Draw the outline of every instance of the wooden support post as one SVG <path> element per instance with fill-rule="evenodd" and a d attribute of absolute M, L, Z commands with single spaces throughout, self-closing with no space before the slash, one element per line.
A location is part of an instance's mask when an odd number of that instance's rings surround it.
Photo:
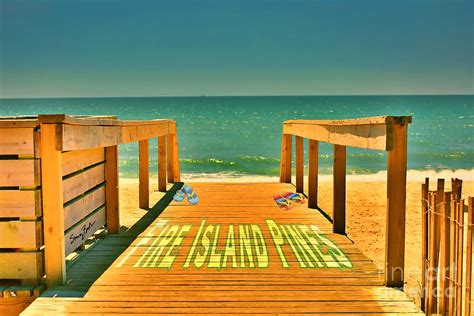
<path fill-rule="evenodd" d="M 174 183 L 175 181 L 174 177 L 175 178 L 173 165 L 174 159 L 174 139 L 173 139 L 176 134 L 168 134 L 167 137 L 167 179 L 169 183 Z"/>
<path fill-rule="evenodd" d="M 407 125 L 392 124 L 393 140 L 393 150 L 388 152 L 387 196 L 386 237 L 385 260 L 385 280 L 387 286 L 402 288 L 404 283 L 404 265 L 405 243 L 406 184 L 407 162 Z"/>
<path fill-rule="evenodd" d="M 118 146 L 110 146 L 105 148 L 105 158 L 106 162 L 105 167 L 106 193 L 106 201 L 107 227 L 109 234 L 118 234 L 120 226 L 119 203 L 118 178 L 119 180 L 118 171 Z"/>
<path fill-rule="evenodd" d="M 437 306 L 437 302 L 435 294 L 437 275 L 436 271 L 437 267 L 434 265 L 435 259 L 436 254 L 434 250 L 435 246 L 435 238 L 434 240 L 435 231 L 437 230 L 435 217 L 437 198 L 436 193 L 429 193 L 429 218 L 430 222 L 429 239 L 429 261 L 428 270 L 427 299 L 426 314 L 429 315 L 436 313 Z"/>
<path fill-rule="evenodd" d="M 309 148 L 308 167 L 309 171 L 308 172 L 308 208 L 316 208 L 318 204 L 318 145 L 319 145 L 318 141 L 313 140 L 309 139 Z"/>
<path fill-rule="evenodd" d="M 139 207 L 143 209 L 149 209 L 149 140 L 143 140 L 139 141 Z"/>
<path fill-rule="evenodd" d="M 440 218 L 440 239 L 441 237 L 440 246 L 439 273 L 439 285 L 438 289 L 439 295 L 439 304 L 438 313 L 445 315 L 447 312 L 447 301 L 446 290 L 448 289 L 449 275 L 449 258 L 450 244 L 449 246 L 450 238 L 450 225 L 449 221 L 451 200 L 451 193 L 447 191 L 444 195 L 443 203 L 438 201 L 440 214 L 438 217 Z"/>
<path fill-rule="evenodd" d="M 471 315 L 471 311 L 472 309 L 471 305 L 472 303 L 471 299 L 472 291 L 472 257 L 473 249 L 474 217 L 474 197 L 469 197 L 468 202 L 468 212 L 467 231 L 466 254 L 467 254 L 466 259 L 466 280 L 465 278 L 466 283 L 465 302 L 465 315 L 467 316 Z"/>
<path fill-rule="evenodd" d="M 459 201 L 461 202 L 457 202 L 458 222 L 458 235 L 457 233 L 458 238 L 457 247 L 458 245 L 457 262 L 457 276 L 456 281 L 457 279 L 456 298 L 456 315 L 462 316 L 462 302 L 463 280 L 463 248 L 464 242 L 463 244 L 464 238 L 464 200 Z M 472 256 L 472 252 L 470 255 Z"/>
<path fill-rule="evenodd" d="M 158 138 L 158 190 L 162 192 L 166 192 L 166 183 L 167 185 L 166 178 L 166 136 L 161 136 L 159 137 Z"/>
<path fill-rule="evenodd" d="M 296 143 L 296 192 L 301 193 L 305 192 L 304 191 L 304 155 L 303 142 L 303 138 L 298 136 L 295 137 Z"/>
<path fill-rule="evenodd" d="M 44 243 L 45 247 L 44 251 L 46 282 L 48 287 L 64 284 L 66 278 L 65 255 L 64 226 L 63 195 L 62 164 L 62 155 L 61 151 L 56 149 L 56 132 L 58 125 L 54 124 L 41 124 L 40 128 L 41 132 L 41 163 L 42 185 L 42 195 Z"/>
<path fill-rule="evenodd" d="M 421 310 L 425 311 L 427 306 L 426 301 L 427 297 L 426 296 L 426 280 L 428 276 L 427 273 L 428 237 L 428 221 L 429 217 L 428 208 L 428 198 L 429 184 L 429 180 L 427 177 L 424 184 L 422 184 L 422 190 L 421 194 L 422 198 L 421 202 L 422 208 L 421 212 L 422 218 L 422 276 L 421 299 Z"/>
<path fill-rule="evenodd" d="M 290 134 L 283 134 L 282 141 L 281 157 L 280 174 L 280 182 L 283 183 L 291 183 L 291 178 L 292 156 L 292 135 Z"/>
<path fill-rule="evenodd" d="M 177 134 L 167 134 L 167 149 L 168 165 L 168 182 L 175 183 L 181 181 L 180 176 L 179 154 L 178 145 L 178 141 Z"/>
<path fill-rule="evenodd" d="M 346 147 L 339 145 L 334 145 L 334 152 L 333 175 L 333 232 L 340 234 L 345 234 L 346 212 Z"/>

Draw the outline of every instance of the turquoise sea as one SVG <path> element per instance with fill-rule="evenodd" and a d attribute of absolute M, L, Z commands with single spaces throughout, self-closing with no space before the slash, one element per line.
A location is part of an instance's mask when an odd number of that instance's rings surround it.
<path fill-rule="evenodd" d="M 168 118 L 177 120 L 181 167 L 183 173 L 196 173 L 234 175 L 259 175 L 278 176 L 282 122 L 289 119 L 337 119 L 384 115 L 413 115 L 413 122 L 409 127 L 408 168 L 420 170 L 474 169 L 474 95 L 458 95 L 453 96 L 282 96 L 260 97 L 155 97 L 20 99 L 0 99 L 0 116 L 37 114 L 44 113 L 62 113 L 82 115 L 117 115 L 122 119 L 145 119 Z M 386 169 L 386 152 L 349 148 L 347 160 L 348 174 L 370 174 Z M 120 171 L 122 176 L 136 176 L 138 168 L 137 143 L 120 146 Z M 330 174 L 332 169 L 332 147 L 326 144 L 320 144 L 320 174 Z M 151 170 L 156 171 L 156 155 L 152 155 Z M 151 144 L 151 149 L 156 152 L 157 143 L 155 139 Z"/>

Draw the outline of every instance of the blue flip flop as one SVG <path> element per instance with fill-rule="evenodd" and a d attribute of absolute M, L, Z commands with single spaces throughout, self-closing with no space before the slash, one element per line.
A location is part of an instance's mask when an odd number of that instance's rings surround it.
<path fill-rule="evenodd" d="M 186 194 L 184 190 L 184 185 L 183 188 L 182 188 L 176 192 L 174 196 L 173 195 L 173 200 L 177 202 L 182 202 L 184 199 Z"/>
<path fill-rule="evenodd" d="M 193 205 L 197 204 L 199 200 L 197 195 L 190 186 L 186 185 L 184 185 L 182 189 L 186 193 L 187 197 L 189 203 Z"/>

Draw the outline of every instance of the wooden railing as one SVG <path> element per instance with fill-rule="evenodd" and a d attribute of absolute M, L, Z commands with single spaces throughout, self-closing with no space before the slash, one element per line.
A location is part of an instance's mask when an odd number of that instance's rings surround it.
<path fill-rule="evenodd" d="M 0 174 L 4 180 L 0 180 L 0 187 L 6 187 L 5 192 L 0 188 L 0 218 L 7 216 L 12 220 L 0 227 L 0 248 L 24 248 L 23 256 L 16 255 L 16 251 L 0 254 L 0 278 L 19 279 L 27 283 L 38 283 L 45 273 L 47 286 L 64 283 L 66 279 L 65 256 L 75 250 L 100 227 L 106 226 L 110 234 L 119 233 L 118 145 L 131 142 L 139 142 L 139 207 L 149 208 L 149 139 L 158 137 L 158 189 L 165 192 L 167 182 L 180 182 L 176 124 L 173 120 L 121 121 L 112 116 L 102 117 L 75 117 L 62 115 L 41 115 L 29 118 L 0 118 L 0 157 Z M 8 201 L 12 196 L 18 201 L 27 198 L 26 202 L 14 204 Z M 1 267 L 11 264 L 8 270 Z"/>
<path fill-rule="evenodd" d="M 445 179 L 438 179 L 436 190 L 429 190 L 429 181 L 428 177 L 422 185 L 422 279 L 421 306 L 427 315 L 437 314 L 442 315 L 472 315 L 472 269 L 474 221 L 474 197 L 469 197 L 466 202 L 462 197 L 462 181 L 458 179 L 451 179 L 451 191 L 445 191 Z"/>
<path fill-rule="evenodd" d="M 308 159 L 308 206 L 315 209 L 318 204 L 318 145 L 320 141 L 334 144 L 333 185 L 333 232 L 345 235 L 346 208 L 346 146 L 388 151 L 387 200 L 386 242 L 385 269 L 385 281 L 387 286 L 396 287 L 403 287 L 404 279 L 405 221 L 407 156 L 407 128 L 412 116 L 384 116 L 343 120 L 292 120 L 284 122 L 282 143 L 280 173 L 280 182 L 290 183 L 292 175 L 292 139 L 294 134 L 296 141 L 296 192 L 304 192 L 303 138 L 309 138 Z"/>

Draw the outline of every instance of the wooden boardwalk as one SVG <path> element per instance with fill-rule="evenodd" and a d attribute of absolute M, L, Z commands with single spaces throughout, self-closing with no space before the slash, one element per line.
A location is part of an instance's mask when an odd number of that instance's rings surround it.
<path fill-rule="evenodd" d="M 292 184 L 268 183 L 242 184 L 197 183 L 192 185 L 201 200 L 197 206 L 173 202 L 163 210 L 159 210 L 151 220 L 139 222 L 130 232 L 114 237 L 109 237 L 87 254 L 68 274 L 81 297 L 40 297 L 24 311 L 23 315 L 100 314 L 245 314 L 336 314 L 340 313 L 385 314 L 418 313 L 419 309 L 403 292 L 384 286 L 384 274 L 345 236 L 332 233 L 332 224 L 319 212 L 304 205 L 296 205 L 289 211 L 280 211 L 271 196 L 296 189 Z M 105 271 L 104 263 L 111 258 L 117 258 Z M 90 278 L 97 279 L 90 287 Z"/>

